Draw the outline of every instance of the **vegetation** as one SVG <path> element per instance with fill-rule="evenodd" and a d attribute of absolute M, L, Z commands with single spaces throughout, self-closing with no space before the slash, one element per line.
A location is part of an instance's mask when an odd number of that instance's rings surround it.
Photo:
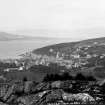
<path fill-rule="evenodd" d="M 96 81 L 96 79 L 92 76 L 85 76 L 81 73 L 78 73 L 75 77 L 66 72 L 66 73 L 61 74 L 63 75 L 55 74 L 48 74 L 44 77 L 43 81 L 48 81 L 46 82 L 51 81 L 55 81 L 62 80 L 60 81 L 71 80 L 79 81 L 77 80 L 82 81 Z"/>

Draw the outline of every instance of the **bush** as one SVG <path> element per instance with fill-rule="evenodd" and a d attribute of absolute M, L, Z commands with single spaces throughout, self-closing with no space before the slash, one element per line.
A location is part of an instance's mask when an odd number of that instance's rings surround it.
<path fill-rule="evenodd" d="M 23 82 L 28 81 L 27 77 L 23 77 Z"/>
<path fill-rule="evenodd" d="M 86 77 L 80 73 L 79 73 L 75 76 L 75 80 L 79 80 L 83 81 L 86 80 Z"/>
<path fill-rule="evenodd" d="M 86 79 L 88 81 L 96 81 L 96 79 L 92 76 L 87 76 Z"/>
<path fill-rule="evenodd" d="M 66 73 L 61 74 L 63 75 L 55 74 L 48 74 L 44 77 L 43 81 L 48 81 L 46 82 L 51 81 L 55 81 L 62 80 L 60 81 L 65 80 L 72 80 L 74 78 L 66 72 Z"/>
<path fill-rule="evenodd" d="M 74 77 L 72 76 L 67 72 L 63 73 L 62 75 L 56 74 L 48 74 L 44 77 L 43 81 L 48 81 L 46 82 L 51 81 L 56 81 L 60 80 L 63 81 L 70 80 L 74 80 L 87 81 L 96 81 L 96 79 L 92 76 L 85 76 L 81 73 L 79 73 Z"/>

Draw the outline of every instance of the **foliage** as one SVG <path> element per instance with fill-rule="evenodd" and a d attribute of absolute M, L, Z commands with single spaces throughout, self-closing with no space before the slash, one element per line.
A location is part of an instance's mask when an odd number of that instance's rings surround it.
<path fill-rule="evenodd" d="M 85 76 L 81 73 L 79 73 L 74 77 L 69 74 L 69 73 L 66 72 L 61 75 L 57 74 L 48 74 L 44 77 L 43 81 L 55 81 L 62 80 L 60 81 L 70 80 L 74 80 L 87 81 L 96 81 L 96 79 L 92 76 Z"/>

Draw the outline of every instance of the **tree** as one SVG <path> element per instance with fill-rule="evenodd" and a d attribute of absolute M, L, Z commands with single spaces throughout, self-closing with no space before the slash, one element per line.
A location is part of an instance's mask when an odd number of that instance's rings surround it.
<path fill-rule="evenodd" d="M 57 74 L 48 74 L 44 77 L 43 81 L 47 81 L 45 82 L 52 81 L 56 81 L 61 80 L 62 81 L 69 80 L 73 80 L 73 78 L 70 74 L 69 76 L 69 73 L 65 72 L 67 73 L 61 74 L 63 75 Z"/>
<path fill-rule="evenodd" d="M 47 82 L 52 80 L 50 80 L 51 78 L 49 74 L 48 74 L 47 73 L 43 80 L 43 82 Z"/>
<path fill-rule="evenodd" d="M 24 83 L 25 81 L 29 81 L 28 80 L 26 76 L 24 77 L 23 78 Z"/>
<path fill-rule="evenodd" d="M 78 73 L 75 78 L 75 80 L 79 80 L 84 81 L 86 80 L 86 77 L 80 73 Z"/>
<path fill-rule="evenodd" d="M 61 79 L 64 80 L 73 80 L 73 77 L 71 75 L 70 76 L 68 72 L 65 72 L 65 74 L 64 72 L 62 76 L 61 74 Z"/>
<path fill-rule="evenodd" d="M 86 79 L 88 81 L 96 81 L 96 79 L 92 76 L 87 76 Z"/>

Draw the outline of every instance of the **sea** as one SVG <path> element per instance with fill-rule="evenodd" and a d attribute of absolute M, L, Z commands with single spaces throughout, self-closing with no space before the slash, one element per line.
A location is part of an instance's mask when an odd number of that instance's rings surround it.
<path fill-rule="evenodd" d="M 49 45 L 61 43 L 63 42 L 67 42 L 67 40 L 63 39 L 58 40 L 60 39 L 45 39 L 47 40 L 43 39 L 45 40 L 42 39 L 38 40 L 34 39 L 32 40 L 19 40 L 5 41 L 0 41 L 0 59 L 11 59 L 20 58 L 20 56 L 18 56 L 27 52 L 29 52 L 38 48 L 44 47 Z"/>

